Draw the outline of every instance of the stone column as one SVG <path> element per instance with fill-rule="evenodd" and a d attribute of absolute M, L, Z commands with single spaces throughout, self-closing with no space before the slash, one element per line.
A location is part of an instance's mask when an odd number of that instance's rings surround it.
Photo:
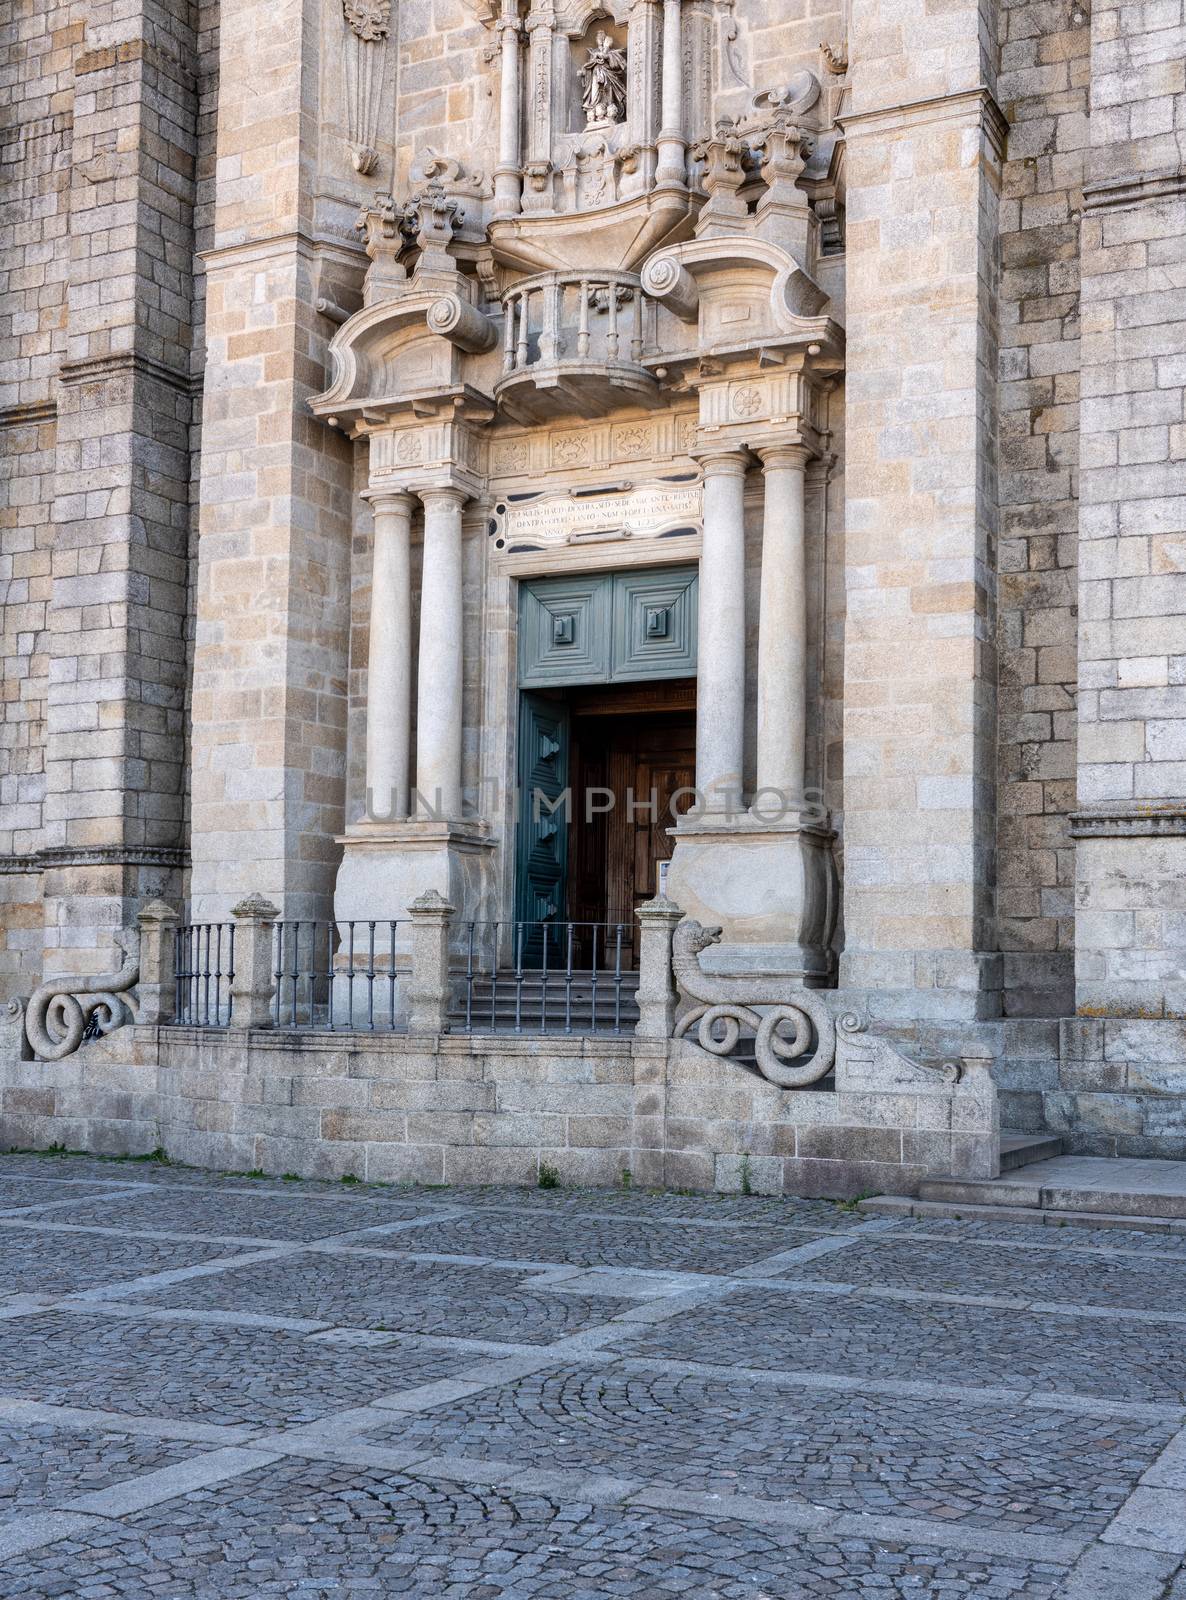
<path fill-rule="evenodd" d="M 272 1000 L 275 993 L 274 925 L 279 913 L 278 908 L 258 893 L 252 893 L 233 907 L 231 914 L 235 921 L 235 970 L 232 982 L 230 1027 L 238 1029 L 269 1028 L 273 1026 Z"/>
<path fill-rule="evenodd" d="M 384 821 L 408 817 L 410 766 L 412 647 L 410 532 L 413 497 L 406 493 L 372 493 L 367 494 L 373 506 L 374 528 L 369 633 L 366 765 L 366 809 L 368 818 Z"/>
<path fill-rule="evenodd" d="M 420 816 L 450 820 L 461 818 L 461 790 L 463 655 L 462 508 L 467 495 L 458 488 L 442 487 L 419 491 L 424 507 L 424 531 L 417 703 L 417 803 Z"/>
<path fill-rule="evenodd" d="M 663 0 L 661 128 L 658 137 L 658 161 L 655 181 L 660 185 L 684 185 L 686 178 L 686 147 L 683 132 L 683 104 L 682 0 Z"/>
<path fill-rule="evenodd" d="M 176 991 L 175 937 L 179 921 L 178 913 L 162 901 L 154 900 L 142 909 L 138 917 L 140 935 L 137 1022 L 146 1025 L 164 1024 L 173 1020 L 175 1013 Z"/>
<path fill-rule="evenodd" d="M 703 517 L 704 527 L 700 565 L 696 753 L 696 784 L 706 811 L 728 810 L 727 793 L 734 791 L 733 806 L 740 808 L 743 764 L 745 688 L 745 608 L 744 487 L 747 464 L 746 453 L 735 449 L 701 457 L 704 473 Z"/>
<path fill-rule="evenodd" d="M 807 706 L 807 583 L 805 525 L 805 472 L 809 454 L 804 446 L 777 446 L 759 450 L 764 476 L 764 512 L 761 569 L 757 699 L 757 806 L 759 810 L 798 808 L 802 803 L 805 785 Z"/>
<path fill-rule="evenodd" d="M 455 912 L 454 905 L 433 889 L 418 897 L 407 908 L 412 924 L 411 969 L 408 1026 L 410 1033 L 435 1035 L 448 1031 L 449 983 L 448 951 L 449 919 Z"/>
<path fill-rule="evenodd" d="M 515 216 L 519 212 L 522 189 L 520 133 L 521 99 L 520 76 L 520 31 L 517 0 L 503 0 L 502 14 L 497 24 L 501 41 L 501 68 L 498 163 L 495 174 L 494 216 Z"/>
<path fill-rule="evenodd" d="M 640 1037 L 666 1039 L 671 1037 L 678 997 L 673 981 L 671 955 L 673 934 L 683 915 L 682 909 L 665 896 L 659 896 L 639 906 L 636 913 L 640 923 L 638 1006 L 640 1015 L 634 1032 Z"/>

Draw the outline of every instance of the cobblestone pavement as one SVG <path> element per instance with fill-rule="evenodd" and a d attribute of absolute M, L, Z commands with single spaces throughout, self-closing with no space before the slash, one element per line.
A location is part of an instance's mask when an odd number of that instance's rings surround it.
<path fill-rule="evenodd" d="M 0 1599 L 134 1600 L 273 1596 L 484 1600 L 1186 1600 L 1186 1233 L 877 1219 L 825 1202 L 612 1191 L 411 1189 L 293 1183 L 124 1162 L 0 1156 Z"/>

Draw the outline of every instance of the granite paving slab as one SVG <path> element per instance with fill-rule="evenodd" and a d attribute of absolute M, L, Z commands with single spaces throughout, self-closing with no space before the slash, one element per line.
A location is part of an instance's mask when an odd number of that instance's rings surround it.
<path fill-rule="evenodd" d="M 0 1595 L 9 1600 L 37 1595 L 94 1592 L 124 1600 L 218 1596 L 238 1600 L 299 1595 L 306 1600 L 352 1595 L 445 1597 L 449 1600 L 576 1600 L 653 1600 L 676 1595 L 689 1600 L 848 1600 L 868 1594 L 887 1599 L 1051 1600 L 1067 1568 L 1054 1562 L 964 1553 L 906 1542 L 812 1537 L 731 1520 L 636 1508 L 563 1503 L 543 1495 L 420 1481 L 416 1477 L 322 1462 L 282 1462 L 125 1518 L 118 1527 L 104 1524 L 7 1562 L 0 1574 Z"/>
<path fill-rule="evenodd" d="M 0 1519 L 14 1512 L 46 1507 L 170 1465 L 202 1452 L 204 1446 L 104 1430 L 92 1432 L 37 1423 L 12 1426 L 0 1422 Z"/>
<path fill-rule="evenodd" d="M 619 1363 L 595 1368 L 563 1365 L 367 1432 L 369 1442 L 453 1456 L 548 1466 L 575 1474 L 598 1471 L 695 1490 L 740 1493 L 855 1512 L 928 1518 L 969 1526 L 1051 1535 L 1103 1530 L 1178 1427 L 1176 1422 L 1091 1417 L 1023 1408 L 796 1389 L 744 1379 L 640 1370 Z"/>
<path fill-rule="evenodd" d="M 510 1207 L 518 1210 L 615 1214 L 652 1218 L 679 1218 L 761 1225 L 782 1224 L 815 1229 L 849 1231 L 862 1227 L 869 1220 L 849 1206 L 833 1201 L 774 1196 L 656 1191 L 632 1188 L 573 1188 L 533 1189 L 503 1185 L 433 1191 L 470 1206 Z"/>
<path fill-rule="evenodd" d="M 702 1361 L 715 1359 L 761 1369 L 797 1370 L 967 1385 L 1034 1389 L 1142 1403 L 1186 1404 L 1186 1328 L 1181 1324 L 988 1308 L 924 1299 L 905 1301 L 758 1288 L 735 1291 L 723 1299 L 690 1308 L 674 1320 L 641 1332 L 630 1340 L 627 1353 Z"/>
<path fill-rule="evenodd" d="M 1138 1258 L 1076 1251 L 1073 1240 L 1051 1243 L 1047 1249 L 1016 1247 L 984 1240 L 899 1239 L 887 1234 L 871 1242 L 855 1241 L 841 1252 L 784 1268 L 781 1273 L 798 1279 L 846 1283 L 862 1286 L 880 1285 L 941 1293 L 1008 1296 L 1022 1300 L 1186 1313 L 1186 1262 L 1154 1257 Z"/>
<path fill-rule="evenodd" d="M 270 1191 L 255 1193 L 222 1192 L 180 1193 L 165 1190 L 118 1200 L 110 1197 L 95 1202 L 82 1198 L 77 1205 L 54 1210 L 54 1223 L 118 1228 L 130 1234 L 157 1231 L 304 1242 L 432 1213 L 432 1204 L 412 1201 L 378 1202 L 357 1196 L 325 1198 Z"/>
<path fill-rule="evenodd" d="M 72 1234 L 53 1229 L 21 1228 L 0 1228 L 0 1304 L 7 1294 L 61 1294 L 126 1282 L 150 1274 L 193 1266 L 236 1253 L 234 1246 L 196 1241 L 166 1241 L 98 1234 Z"/>
<path fill-rule="evenodd" d="M 100 1182 L 72 1181 L 67 1179 L 13 1178 L 0 1179 L 0 1212 L 50 1204 L 57 1205 L 71 1200 L 113 1194 L 124 1186 Z M 137 1180 L 129 1179 L 129 1184 Z"/>
<path fill-rule="evenodd" d="M 420 1348 L 396 1341 L 375 1347 L 334 1345 L 284 1330 L 57 1312 L 49 1312 L 5 1323 L 0 1331 L 0 1395 L 38 1400 L 50 1404 L 224 1425 L 299 1425 L 394 1391 L 461 1374 L 473 1357 L 450 1350 Z"/>
<path fill-rule="evenodd" d="M 366 1327 L 485 1340 L 544 1344 L 604 1321 L 635 1304 L 634 1300 L 554 1294 L 525 1288 L 523 1270 L 414 1262 L 378 1255 L 301 1255 L 253 1265 L 148 1291 L 137 1302 L 143 1305 L 232 1310 L 314 1319 L 344 1327 Z"/>
<path fill-rule="evenodd" d="M 498 1212 L 456 1217 L 418 1227 L 414 1232 L 393 1237 L 391 1244 L 410 1251 L 566 1264 L 726 1274 L 780 1252 L 813 1242 L 820 1234 L 799 1228 L 766 1226 L 695 1228 L 682 1223 L 642 1217 L 613 1220 L 578 1213 L 536 1216 Z"/>

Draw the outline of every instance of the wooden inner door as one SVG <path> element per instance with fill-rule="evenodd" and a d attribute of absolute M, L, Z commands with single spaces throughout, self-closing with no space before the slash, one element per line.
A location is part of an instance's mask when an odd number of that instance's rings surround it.
<path fill-rule="evenodd" d="M 671 856 L 673 843 L 667 831 L 691 803 L 695 774 L 695 680 L 570 690 L 572 807 L 568 835 L 568 899 L 570 920 L 624 926 L 628 964 L 636 965 L 637 927 L 636 908 L 658 892 L 658 864 Z"/>

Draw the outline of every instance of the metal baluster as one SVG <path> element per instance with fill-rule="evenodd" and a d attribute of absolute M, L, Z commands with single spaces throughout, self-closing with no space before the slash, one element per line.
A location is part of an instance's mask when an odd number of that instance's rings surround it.
<path fill-rule="evenodd" d="M 504 300 L 504 335 L 503 368 L 504 373 L 510 373 L 516 365 L 515 336 L 515 327 L 519 296 L 509 293 Z"/>
<path fill-rule="evenodd" d="M 515 1033 L 522 1034 L 522 998 L 523 976 L 522 962 L 523 950 L 523 925 L 517 922 L 513 924 L 514 932 L 515 990 Z"/>
<path fill-rule="evenodd" d="M 637 363 L 641 363 L 644 348 L 643 329 L 643 316 L 642 293 L 641 289 L 635 289 L 633 293 L 633 330 L 631 340 L 631 359 Z"/>
<path fill-rule="evenodd" d="M 499 936 L 500 924 L 496 921 L 491 925 L 492 929 L 490 1011 L 490 1029 L 492 1033 L 497 1031 L 497 998 L 499 947 Z"/>
<path fill-rule="evenodd" d="M 547 1033 L 546 1009 L 548 985 L 548 925 L 546 921 L 540 924 L 542 935 L 542 962 L 540 982 L 540 1032 Z"/>
<path fill-rule="evenodd" d="M 221 1014 L 222 944 L 223 924 L 215 925 L 216 937 L 215 971 L 214 1014 L 214 1025 L 219 1026 Z"/>
<path fill-rule="evenodd" d="M 299 951 L 301 923 L 297 919 L 293 925 L 294 931 L 292 953 L 291 992 L 291 1007 L 290 1026 L 297 1027 L 299 996 L 298 990 L 299 982 Z"/>
<path fill-rule="evenodd" d="M 211 925 L 202 925 L 205 937 L 204 954 L 202 961 L 202 1003 L 203 1025 L 209 1026 L 210 957 L 210 941 Z"/>
<path fill-rule="evenodd" d="M 608 285 L 608 317 L 607 340 L 607 355 L 609 360 L 616 360 L 619 352 L 618 311 L 617 284 L 611 280 Z"/>
<path fill-rule="evenodd" d="M 598 937 L 600 924 L 592 923 L 592 930 L 591 1003 L 591 1031 L 597 1031 L 598 956 Z"/>
<path fill-rule="evenodd" d="M 589 284 L 587 280 L 582 280 L 579 287 L 580 291 L 579 316 L 577 342 L 577 358 L 584 358 L 588 356 L 590 339 L 589 328 Z"/>
<path fill-rule="evenodd" d="M 283 947 L 284 939 L 283 932 L 285 924 L 279 921 L 275 925 L 275 940 L 274 961 L 276 985 L 274 1004 L 274 1017 L 275 1025 L 279 1028 L 280 1018 L 281 995 L 283 980 Z"/>
<path fill-rule="evenodd" d="M 614 1033 L 621 1033 L 622 945 L 623 925 L 617 924 L 616 929 L 614 1006 Z"/>
<path fill-rule="evenodd" d="M 389 991 L 389 1028 L 394 1032 L 396 1025 L 396 1009 L 395 1000 L 396 988 L 395 963 L 396 921 L 389 922 L 389 953 L 388 957 L 389 965 L 388 981 Z"/>
<path fill-rule="evenodd" d="M 332 946 L 334 924 L 330 920 L 326 924 L 325 947 L 326 963 L 325 974 L 327 986 L 326 1027 L 330 1032 L 336 1029 L 336 1021 L 334 1007 L 334 980 Z M 316 943 L 314 943 L 314 967 L 316 964 Z"/>
<path fill-rule="evenodd" d="M 368 1029 L 373 1032 L 375 1027 L 374 1016 L 375 947 L 375 922 L 368 922 L 368 936 L 369 940 L 368 955 Z"/>
<path fill-rule="evenodd" d="M 565 925 L 567 930 L 566 943 L 565 1002 L 565 1034 L 572 1034 L 572 995 L 573 973 L 573 940 L 574 924 L 569 923 Z"/>
<path fill-rule="evenodd" d="M 472 1033 L 472 1018 L 474 975 L 475 932 L 476 925 L 472 920 L 467 927 L 467 948 L 465 1018 L 464 1028 L 467 1034 Z"/>
<path fill-rule="evenodd" d="M 231 923 L 228 930 L 228 957 L 226 1021 L 225 1025 L 229 1026 L 233 1004 L 232 993 L 233 985 L 235 956 L 234 952 L 235 942 L 235 924 Z"/>

